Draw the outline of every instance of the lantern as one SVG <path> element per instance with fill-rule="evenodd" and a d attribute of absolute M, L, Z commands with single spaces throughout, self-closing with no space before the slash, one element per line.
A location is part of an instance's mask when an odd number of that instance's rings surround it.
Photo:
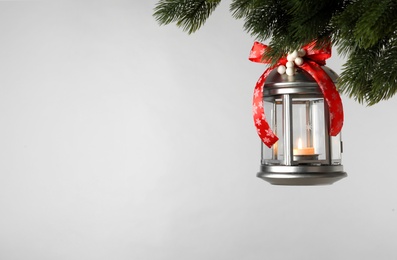
<path fill-rule="evenodd" d="M 318 185 L 331 184 L 347 176 L 343 169 L 341 158 L 343 147 L 340 133 L 335 136 L 329 136 L 330 118 L 329 107 L 317 82 L 304 70 L 298 68 L 294 76 L 281 75 L 274 69 L 267 77 L 263 87 L 263 105 L 269 127 L 279 139 L 270 148 L 262 143 L 261 168 L 257 176 L 275 185 Z M 321 67 L 334 83 L 337 78 L 337 74 L 327 67 Z"/>

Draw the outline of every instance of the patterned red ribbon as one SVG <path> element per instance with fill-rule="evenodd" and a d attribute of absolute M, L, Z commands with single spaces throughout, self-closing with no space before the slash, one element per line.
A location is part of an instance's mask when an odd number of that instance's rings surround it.
<path fill-rule="evenodd" d="M 330 114 L 330 122 L 329 133 L 332 137 L 338 135 L 342 129 L 344 118 L 342 102 L 341 98 L 332 80 L 328 75 L 321 67 L 321 66 L 325 65 L 325 60 L 331 57 L 331 46 L 329 45 L 321 49 L 315 49 L 315 41 L 301 48 L 306 51 L 306 55 L 303 57 L 304 63 L 297 67 L 299 67 L 309 73 L 318 84 L 328 105 Z M 253 101 L 253 116 L 255 125 L 259 136 L 265 145 L 266 145 L 270 148 L 273 144 L 277 142 L 279 138 L 274 134 L 266 120 L 263 104 L 263 87 L 267 77 L 272 70 L 280 65 L 285 65 L 287 61 L 286 57 L 282 57 L 275 65 L 268 68 L 265 71 L 258 80 L 255 87 Z M 268 64 L 271 61 L 262 60 L 263 53 L 268 46 L 258 42 L 255 42 L 250 52 L 249 60 L 256 62 Z"/>

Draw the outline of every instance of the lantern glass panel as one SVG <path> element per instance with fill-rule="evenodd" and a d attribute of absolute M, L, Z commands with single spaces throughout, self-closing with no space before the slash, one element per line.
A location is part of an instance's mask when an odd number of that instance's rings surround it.
<path fill-rule="evenodd" d="M 326 132 L 324 98 L 293 98 L 292 102 L 293 110 L 293 136 L 292 140 L 293 144 L 293 156 L 295 164 L 306 163 L 316 163 L 325 162 L 327 159 L 327 140 L 328 136 Z"/>
<path fill-rule="evenodd" d="M 336 136 L 331 137 L 332 150 L 331 155 L 332 164 L 335 165 L 341 165 L 341 160 L 343 149 L 342 145 L 341 134 L 339 134 Z"/>
<path fill-rule="evenodd" d="M 282 126 L 282 106 L 281 99 L 273 98 L 268 98 L 263 102 L 266 118 L 268 123 L 274 134 L 278 136 L 279 140 L 270 148 L 262 143 L 262 164 L 273 164 L 278 165 L 283 159 L 283 140 L 282 135 L 283 137 Z"/>

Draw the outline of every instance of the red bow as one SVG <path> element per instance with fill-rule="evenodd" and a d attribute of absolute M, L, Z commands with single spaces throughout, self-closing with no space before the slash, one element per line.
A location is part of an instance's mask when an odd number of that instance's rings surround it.
<path fill-rule="evenodd" d="M 330 124 L 329 133 L 331 136 L 335 136 L 339 134 L 342 128 L 344 119 L 342 102 L 339 94 L 332 80 L 328 75 L 321 67 L 321 66 L 325 65 L 325 60 L 331 57 L 331 46 L 328 45 L 321 49 L 315 49 L 315 41 L 301 48 L 306 51 L 303 64 L 298 66 L 299 67 L 309 73 L 318 84 L 328 105 L 330 114 Z M 254 121 L 258 134 L 265 145 L 266 145 L 270 148 L 274 143 L 278 141 L 278 137 L 274 134 L 266 120 L 263 105 L 263 87 L 267 77 L 273 69 L 280 65 L 285 65 L 287 61 L 286 57 L 283 57 L 274 65 L 265 70 L 257 82 L 254 93 L 253 102 L 253 113 Z M 266 64 L 271 62 L 262 59 L 263 54 L 268 46 L 258 42 L 255 42 L 251 50 L 249 58 L 252 61 Z"/>

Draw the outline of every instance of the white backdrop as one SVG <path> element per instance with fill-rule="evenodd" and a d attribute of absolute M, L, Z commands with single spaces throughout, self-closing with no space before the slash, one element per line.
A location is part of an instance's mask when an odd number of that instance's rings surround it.
<path fill-rule="evenodd" d="M 224 1 L 198 33 L 189 36 L 173 25 L 159 27 L 151 15 L 156 0 L 145 1 L 35 2 L 0 2 L 0 260 L 109 260 L 167 260 L 270 259 L 274 260 L 397 259 L 397 175 L 394 167 L 397 125 L 393 114 L 397 107 L 395 98 L 372 107 L 362 106 L 345 96 L 344 165 L 349 177 L 330 186 L 310 187 L 291 187 L 273 186 L 255 177 L 259 168 L 260 144 L 251 117 L 251 97 L 255 82 L 266 66 L 249 62 L 247 58 L 253 41 L 242 29 L 243 21 L 234 21 L 228 10 L 230 1 Z M 335 52 L 328 66 L 340 73 L 343 62 Z"/>

